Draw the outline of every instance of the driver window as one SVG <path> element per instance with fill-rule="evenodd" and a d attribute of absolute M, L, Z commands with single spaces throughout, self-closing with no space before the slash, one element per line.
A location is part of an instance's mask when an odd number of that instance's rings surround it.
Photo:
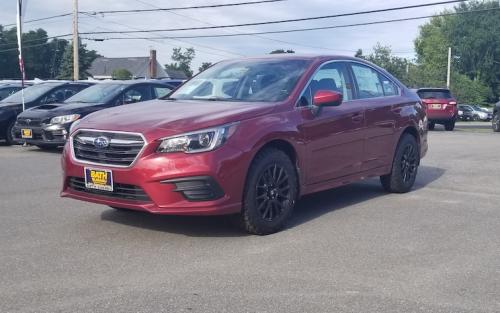
<path fill-rule="evenodd" d="M 312 105 L 312 100 L 315 93 L 320 90 L 335 91 L 343 94 L 344 101 L 352 100 L 352 87 L 350 83 L 348 83 L 346 70 L 344 64 L 340 62 L 332 62 L 321 67 L 313 77 L 309 85 L 302 96 L 299 102 L 299 106 L 307 106 Z"/>
<path fill-rule="evenodd" d="M 63 102 L 65 99 L 65 90 L 61 88 L 59 88 L 49 93 L 45 98 L 43 102 L 45 103 L 43 104 L 59 103 Z"/>
<path fill-rule="evenodd" d="M 149 86 L 143 86 L 145 85 L 141 86 L 138 86 L 131 88 L 124 93 L 123 98 L 123 103 L 126 104 L 150 100 L 150 97 Z"/>

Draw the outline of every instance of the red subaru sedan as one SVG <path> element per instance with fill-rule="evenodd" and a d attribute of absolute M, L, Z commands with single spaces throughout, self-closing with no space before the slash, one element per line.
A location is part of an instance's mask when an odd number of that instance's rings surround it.
<path fill-rule="evenodd" d="M 73 126 L 62 157 L 64 176 L 62 196 L 107 205 L 117 209 L 128 209 L 160 214 L 201 215 L 238 214 L 244 228 L 253 234 L 269 234 L 282 229 L 301 196 L 379 175 L 383 187 L 390 192 L 403 193 L 412 189 L 420 161 L 427 151 L 427 121 L 420 98 L 383 69 L 362 60 L 348 57 L 324 56 L 311 57 L 274 55 L 269 57 L 243 59 L 220 62 L 188 81 L 167 98 L 99 111 L 88 116 Z"/>

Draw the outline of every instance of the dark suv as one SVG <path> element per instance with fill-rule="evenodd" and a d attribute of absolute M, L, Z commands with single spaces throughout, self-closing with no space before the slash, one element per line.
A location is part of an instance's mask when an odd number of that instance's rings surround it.
<path fill-rule="evenodd" d="M 453 131 L 458 115 L 457 101 L 452 95 L 449 89 L 441 88 L 421 88 L 416 91 L 422 100 L 425 106 L 428 120 L 428 126 L 430 130 L 434 130 L 435 124 L 444 124 L 446 131 Z"/>
<path fill-rule="evenodd" d="M 108 205 L 117 209 L 129 209 L 161 214 L 198 215 L 237 214 L 246 231 L 256 234 L 268 234 L 282 229 L 300 196 L 369 178 L 379 176 L 383 187 L 390 192 L 403 193 L 412 189 L 420 161 L 427 151 L 426 115 L 420 99 L 386 71 L 370 63 L 356 58 L 323 56 L 311 57 L 274 55 L 268 57 L 244 59 L 220 62 L 186 82 L 167 98 L 100 111 L 83 118 L 72 130 L 61 159 L 65 178 L 61 196 Z"/>
<path fill-rule="evenodd" d="M 90 87 L 68 99 L 62 103 L 47 104 L 27 110 L 19 115 L 12 131 L 14 138 L 17 142 L 36 145 L 40 148 L 51 148 L 64 145 L 66 141 L 68 133 L 72 124 L 79 119 L 91 113 L 96 111 L 121 105 L 150 100 L 167 95 L 175 88 L 157 81 L 136 80 L 131 81 L 115 81 L 103 82 Z"/>
<path fill-rule="evenodd" d="M 25 110 L 44 104 L 48 104 L 62 102 L 82 90 L 92 85 L 92 82 L 45 82 L 28 87 L 24 89 Z M 0 139 L 5 139 L 8 144 L 12 144 L 15 142 L 12 134 L 12 130 L 18 114 L 22 113 L 22 94 L 20 90 L 0 102 Z"/>

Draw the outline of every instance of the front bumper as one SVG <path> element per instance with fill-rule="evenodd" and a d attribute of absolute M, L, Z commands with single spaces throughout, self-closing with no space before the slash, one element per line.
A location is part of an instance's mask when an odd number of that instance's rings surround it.
<path fill-rule="evenodd" d="M 184 215 L 219 215 L 236 213 L 240 211 L 244 184 L 249 161 L 243 152 L 226 144 L 218 149 L 210 152 L 194 154 L 175 153 L 167 154 L 155 153 L 152 147 L 147 146 L 132 166 L 127 168 L 102 165 L 91 165 L 74 159 L 71 150 L 71 145 L 66 145 L 62 155 L 63 181 L 63 188 L 60 196 L 111 206 L 159 214 Z M 112 170 L 113 184 L 117 193 L 94 191 L 85 188 L 84 175 L 84 167 Z"/>
<path fill-rule="evenodd" d="M 13 128 L 13 132 L 14 138 L 18 143 L 26 143 L 34 145 L 42 145 L 61 146 L 65 145 L 66 141 L 68 137 L 69 127 L 61 124 L 57 124 L 40 126 L 25 126 L 16 124 Z M 32 138 L 22 138 L 21 131 L 22 133 L 22 129 L 31 129 L 32 133 Z"/>

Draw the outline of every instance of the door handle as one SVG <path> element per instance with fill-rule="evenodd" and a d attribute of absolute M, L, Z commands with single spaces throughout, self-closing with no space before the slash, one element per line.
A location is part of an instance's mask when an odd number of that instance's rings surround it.
<path fill-rule="evenodd" d="M 362 121 L 363 119 L 363 114 L 361 113 L 357 113 L 352 116 L 352 121 L 358 123 Z"/>

